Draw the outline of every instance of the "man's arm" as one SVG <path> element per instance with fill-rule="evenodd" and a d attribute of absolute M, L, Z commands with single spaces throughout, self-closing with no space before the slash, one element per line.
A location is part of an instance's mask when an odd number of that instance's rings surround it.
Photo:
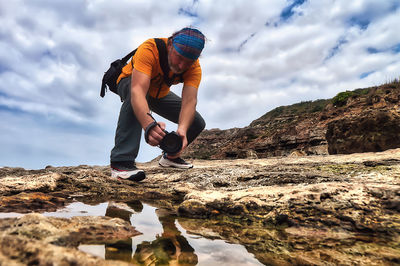
<path fill-rule="evenodd" d="M 184 86 L 184 87 L 182 91 L 182 105 L 179 118 L 178 130 L 184 131 L 186 136 L 186 133 L 188 129 L 193 121 L 195 115 L 197 102 L 197 88 L 190 86 Z"/>
<path fill-rule="evenodd" d="M 144 129 L 154 121 L 148 114 L 150 111 L 148 104 L 147 105 L 146 95 L 149 89 L 150 83 L 150 77 L 147 75 L 135 69 L 133 69 L 131 77 L 131 104 L 134 111 L 135 115 L 142 127 Z M 165 135 L 164 128 L 165 130 L 165 123 L 159 122 L 161 128 L 157 126 L 152 129 L 149 133 L 149 144 L 153 146 L 157 146 Z"/>
<path fill-rule="evenodd" d="M 188 143 L 187 140 L 187 131 L 193 121 L 195 115 L 197 102 L 197 94 L 198 88 L 191 86 L 184 86 L 182 92 L 182 104 L 180 113 L 179 118 L 177 133 L 181 136 L 183 140 L 183 144 L 181 152 L 176 155 L 172 157 L 179 157 L 180 153 L 186 148 Z"/>

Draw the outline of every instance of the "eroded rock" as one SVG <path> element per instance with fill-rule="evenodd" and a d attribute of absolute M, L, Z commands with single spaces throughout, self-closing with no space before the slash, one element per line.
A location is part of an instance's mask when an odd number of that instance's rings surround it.
<path fill-rule="evenodd" d="M 0 227 L 2 231 L 0 234 L 0 257 L 5 264 L 12 263 L 27 265 L 46 265 L 50 264 L 81 265 L 113 265 L 110 263 L 77 250 L 79 243 L 113 243 L 119 240 L 123 240 L 139 234 L 129 223 L 118 218 L 100 217 L 74 217 L 70 219 L 62 218 L 46 217 L 37 213 L 31 213 L 18 218 L 0 219 Z"/>
<path fill-rule="evenodd" d="M 375 87 L 355 90 L 349 93 L 348 97 L 339 99 L 317 100 L 313 102 L 302 102 L 287 106 L 280 106 L 257 119 L 244 128 L 236 128 L 224 130 L 217 129 L 205 130 L 199 136 L 185 151 L 184 156 L 199 159 L 221 159 L 262 158 L 274 156 L 283 156 L 303 154 L 310 155 L 343 154 L 362 152 L 376 152 L 400 147 L 400 138 L 398 133 L 400 129 L 400 82 L 395 82 Z"/>
<path fill-rule="evenodd" d="M 110 179 L 109 167 L 55 167 L 34 171 L 7 169 L 1 177 L 0 197 L 1 209 L 11 211 L 14 203 L 22 202 L 27 198 L 40 198 L 39 204 L 34 200 L 18 205 L 18 212 L 27 212 L 38 206 L 51 208 L 76 199 L 89 203 L 102 202 L 110 200 L 122 202 L 141 200 L 163 209 L 167 209 L 192 222 L 183 226 L 196 234 L 242 244 L 262 262 L 280 264 L 387 264 L 400 263 L 400 225 L 398 204 L 400 200 L 400 149 L 392 149 L 385 152 L 327 156 L 276 157 L 267 159 L 249 159 L 214 161 L 194 160 L 195 168 L 184 171 L 160 168 L 154 163 L 138 165 L 147 172 L 147 178 L 139 183 Z M 121 220 L 86 218 L 47 218 L 36 214 L 18 219 L 0 219 L 1 246 L 4 250 L 14 236 L 19 245 L 0 253 L 0 257 L 16 263 L 26 263 L 37 260 L 46 261 L 43 256 L 57 256 L 49 250 L 53 247 L 68 249 L 65 254 L 75 254 L 78 242 L 94 243 L 98 241 L 105 243 L 107 239 L 125 238 L 132 232 L 128 225 Z M 9 189 L 22 176 L 28 179 L 37 178 L 52 186 L 19 187 L 10 194 Z M 45 253 L 38 253 L 37 245 L 43 245 Z M 9 252 L 15 252 L 18 256 L 9 257 Z M 204 218 L 192 223 L 194 217 Z M 22 253 L 33 254 L 22 257 Z M 22 259 L 16 260 L 20 255 Z"/>
<path fill-rule="evenodd" d="M 43 192 L 33 192 L 29 193 L 25 192 L 20 193 L 15 195 L 9 196 L 4 196 L 0 198 L 0 212 L 10 212 L 25 213 L 35 211 L 55 211 L 59 208 L 64 205 L 67 200 L 65 198 L 42 193 Z"/>
<path fill-rule="evenodd" d="M 370 110 L 356 116 L 347 116 L 333 121 L 328 124 L 326 136 L 330 154 L 348 153 L 371 152 L 383 151 L 391 148 L 400 146 L 400 113 L 392 110 Z"/>

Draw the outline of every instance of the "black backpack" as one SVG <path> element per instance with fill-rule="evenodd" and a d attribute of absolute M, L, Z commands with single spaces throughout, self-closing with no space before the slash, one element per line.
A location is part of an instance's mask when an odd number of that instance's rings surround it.
<path fill-rule="evenodd" d="M 102 83 L 101 87 L 100 96 L 104 97 L 107 88 L 114 93 L 118 94 L 117 89 L 117 80 L 122 71 L 122 68 L 126 65 L 128 60 L 137 52 L 137 48 L 131 52 L 127 55 L 121 59 L 116 60 L 112 62 L 109 69 L 105 73 L 102 79 Z M 164 41 L 158 38 L 154 38 L 156 43 L 159 54 L 159 59 L 161 68 L 163 72 L 164 81 L 170 88 L 176 76 L 180 77 L 181 83 L 183 80 L 183 73 L 178 75 L 174 74 L 173 78 L 169 78 L 168 73 L 169 75 L 170 69 L 168 64 L 167 49 Z"/>

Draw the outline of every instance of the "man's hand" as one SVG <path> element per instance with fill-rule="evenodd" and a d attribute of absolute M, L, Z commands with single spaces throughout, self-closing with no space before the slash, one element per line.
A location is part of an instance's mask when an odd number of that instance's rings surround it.
<path fill-rule="evenodd" d="M 168 155 L 166 156 L 170 159 L 174 159 L 180 157 L 181 154 L 185 149 L 187 147 L 188 143 L 186 135 L 186 131 L 183 130 L 178 128 L 176 132 L 182 139 L 182 146 L 181 150 L 177 153 L 173 155 Z"/>
<path fill-rule="evenodd" d="M 149 132 L 148 135 L 148 143 L 152 146 L 158 146 L 166 134 L 164 131 L 166 127 L 166 124 L 162 122 L 157 122 L 158 126 L 153 127 Z"/>

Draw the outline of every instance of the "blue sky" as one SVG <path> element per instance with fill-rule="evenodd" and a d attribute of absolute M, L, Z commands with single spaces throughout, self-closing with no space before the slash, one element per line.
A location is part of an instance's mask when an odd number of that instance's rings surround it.
<path fill-rule="evenodd" d="M 138 1 L 118 0 L 113 1 L 91 0 L 13 0 L 0 3 L 0 140 L 0 166 L 17 166 L 36 169 L 51 165 L 55 166 L 87 164 L 92 165 L 108 165 L 120 106 L 119 98 L 109 92 L 104 99 L 98 97 L 102 75 L 112 61 L 125 55 L 149 37 L 166 37 L 185 26 L 195 26 L 207 36 L 207 43 L 201 58 L 203 77 L 198 96 L 198 110 L 206 120 L 208 129 L 242 127 L 276 107 L 303 101 L 330 98 L 341 91 L 378 85 L 400 76 L 400 36 L 397 29 L 400 24 L 400 2 L 393 0 L 327 0 L 201 1 L 188 1 L 180 0 L 164 1 L 142 0 Z M 143 141 L 138 161 L 148 161 L 160 154 L 160 149 L 148 146 Z M 176 130 L 175 124 L 168 123 L 167 130 Z M 181 87 L 177 86 L 171 89 L 179 95 Z"/>

